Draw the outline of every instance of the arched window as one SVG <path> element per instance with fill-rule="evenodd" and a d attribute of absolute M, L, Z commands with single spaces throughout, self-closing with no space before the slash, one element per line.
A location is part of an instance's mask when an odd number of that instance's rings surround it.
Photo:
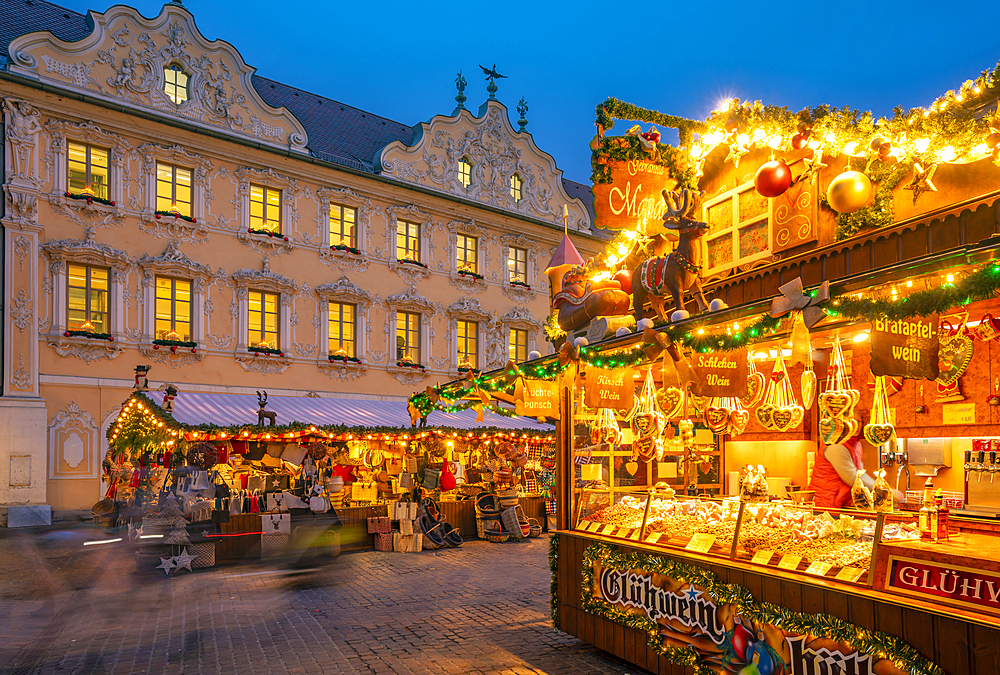
<path fill-rule="evenodd" d="M 177 64 L 171 64 L 164 69 L 164 92 L 175 104 L 180 105 L 189 99 L 188 87 L 189 75 L 182 70 Z"/>
<path fill-rule="evenodd" d="M 470 187 L 472 180 L 472 163 L 466 158 L 464 157 L 459 160 L 458 169 L 458 174 L 459 180 L 464 187 Z"/>

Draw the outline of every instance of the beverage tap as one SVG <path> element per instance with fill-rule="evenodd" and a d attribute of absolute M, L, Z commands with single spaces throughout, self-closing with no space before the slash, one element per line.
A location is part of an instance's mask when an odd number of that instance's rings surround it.
<path fill-rule="evenodd" d="M 975 470 L 977 473 L 977 482 L 981 482 L 982 473 L 985 469 L 985 458 L 986 452 L 983 450 L 979 450 L 977 454 L 977 460 Z"/>
<path fill-rule="evenodd" d="M 972 450 L 966 450 L 964 453 L 965 459 L 963 469 L 964 469 L 966 482 L 970 481 L 969 480 L 973 465 L 971 460 L 972 458 Z"/>
<path fill-rule="evenodd" d="M 990 483 L 992 484 L 994 480 L 996 473 L 1000 467 L 997 466 L 997 451 L 991 450 L 989 453 L 989 460 L 988 471 L 990 475 Z"/>

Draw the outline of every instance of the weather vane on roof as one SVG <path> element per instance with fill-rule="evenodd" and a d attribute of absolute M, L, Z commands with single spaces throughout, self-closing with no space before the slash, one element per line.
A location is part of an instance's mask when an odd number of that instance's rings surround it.
<path fill-rule="evenodd" d="M 496 65 L 494 64 L 492 68 L 488 69 L 480 64 L 480 67 L 485 75 L 489 83 L 487 87 L 491 99 L 496 99 L 495 94 L 498 88 L 495 82 L 496 79 L 501 78 L 506 78 L 507 76 L 501 74 L 496 71 Z"/>

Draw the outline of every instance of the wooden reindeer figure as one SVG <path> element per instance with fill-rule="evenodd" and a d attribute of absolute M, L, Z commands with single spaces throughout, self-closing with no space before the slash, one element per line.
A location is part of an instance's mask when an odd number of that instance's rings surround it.
<path fill-rule="evenodd" d="M 267 391 L 262 392 L 257 391 L 258 402 L 259 408 L 257 412 L 258 420 L 257 426 L 265 426 L 265 419 L 268 420 L 268 424 L 272 426 L 276 425 L 276 412 L 265 410 L 265 407 L 267 403 Z"/>
<path fill-rule="evenodd" d="M 692 291 L 701 313 L 709 308 L 700 284 L 701 238 L 708 229 L 707 223 L 693 220 L 685 214 L 694 207 L 691 193 L 687 188 L 679 192 L 663 190 L 662 195 L 667 208 L 663 218 L 665 228 L 678 232 L 679 240 L 674 250 L 667 255 L 649 258 L 638 265 L 632 274 L 633 306 L 637 322 L 643 318 L 643 307 L 647 298 L 658 317 L 665 321 L 670 321 L 664 309 L 667 293 L 672 297 L 675 310 L 684 311 L 683 297 L 686 291 Z M 662 235 L 657 235 L 657 253 L 665 248 L 666 241 Z"/>

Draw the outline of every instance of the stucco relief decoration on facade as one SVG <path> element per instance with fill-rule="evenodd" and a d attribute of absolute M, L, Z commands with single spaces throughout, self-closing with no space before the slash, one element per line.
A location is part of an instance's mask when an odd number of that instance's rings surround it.
<path fill-rule="evenodd" d="M 590 225 L 589 213 L 581 201 L 570 197 L 562 185 L 562 173 L 551 156 L 538 149 L 529 133 L 515 131 L 509 121 L 505 107 L 496 100 L 485 102 L 476 116 L 466 110 L 458 110 L 454 116 L 437 116 L 415 129 L 413 146 L 408 147 L 397 141 L 385 146 L 378 160 L 383 173 L 403 181 L 414 183 L 538 219 L 561 224 L 563 204 L 570 204 L 569 226 L 574 229 L 588 229 Z M 459 163 L 463 158 L 472 163 L 472 181 L 466 187 L 459 178 Z M 511 179 L 515 174 L 521 181 L 521 198 L 517 202 L 511 192 Z"/>
<path fill-rule="evenodd" d="M 1 221 L 5 226 L 20 229 L 40 229 L 38 222 L 38 197 L 34 194 L 16 191 L 9 184 L 4 186 L 4 190 L 6 198 L 6 212 Z"/>
<path fill-rule="evenodd" d="M 45 123 L 45 131 L 49 138 L 48 151 L 44 159 L 49 168 L 51 180 L 51 191 L 45 197 L 55 211 L 82 227 L 122 226 L 124 222 L 126 204 L 133 209 L 139 209 L 139 197 L 131 189 L 131 169 L 128 158 L 135 153 L 132 145 L 120 135 L 107 132 L 89 121 L 77 122 L 50 120 Z M 109 204 L 87 199 L 72 199 L 66 196 L 68 185 L 66 172 L 68 145 L 70 141 L 81 142 L 109 149 Z"/>
<path fill-rule="evenodd" d="M 18 367 L 15 371 L 12 377 L 12 382 L 15 388 L 22 391 L 28 391 L 32 389 L 32 376 L 25 367 L 23 352 L 19 352 L 18 359 Z"/>
<path fill-rule="evenodd" d="M 48 428 L 49 466 L 49 479 L 64 479 L 97 478 L 99 463 L 98 451 L 100 447 L 99 428 L 91 414 L 81 409 L 75 400 L 55 416 Z"/>
<path fill-rule="evenodd" d="M 23 287 L 11 300 L 10 316 L 13 324 L 19 331 L 23 332 L 31 323 L 33 315 L 33 304 L 30 298 L 27 297 Z"/>
<path fill-rule="evenodd" d="M 30 77 L 56 81 L 62 86 L 85 91 L 90 95 L 184 119 L 190 122 L 253 138 L 264 143 L 305 152 L 307 140 L 304 128 L 287 109 L 272 107 L 264 102 L 252 85 L 253 68 L 246 65 L 236 49 L 225 41 L 207 41 L 198 30 L 191 14 L 179 3 L 168 3 L 157 18 L 147 19 L 130 7 L 114 6 L 105 13 L 90 12 L 88 17 L 94 32 L 77 42 L 66 43 L 45 32 L 30 33 L 15 39 L 10 46 L 11 70 Z M 187 77 L 182 97 L 172 98 L 165 92 L 166 69 L 177 69 Z"/>
<path fill-rule="evenodd" d="M 10 184 L 39 187 L 38 167 L 38 135 L 42 128 L 40 111 L 25 101 L 13 99 L 3 99 L 6 137 L 9 149 L 7 160 L 7 180 Z"/>
<path fill-rule="evenodd" d="M 18 235 L 13 239 L 14 247 L 14 252 L 18 259 L 18 267 L 19 271 L 23 271 L 25 259 L 31 251 L 31 241 L 25 235 Z"/>

